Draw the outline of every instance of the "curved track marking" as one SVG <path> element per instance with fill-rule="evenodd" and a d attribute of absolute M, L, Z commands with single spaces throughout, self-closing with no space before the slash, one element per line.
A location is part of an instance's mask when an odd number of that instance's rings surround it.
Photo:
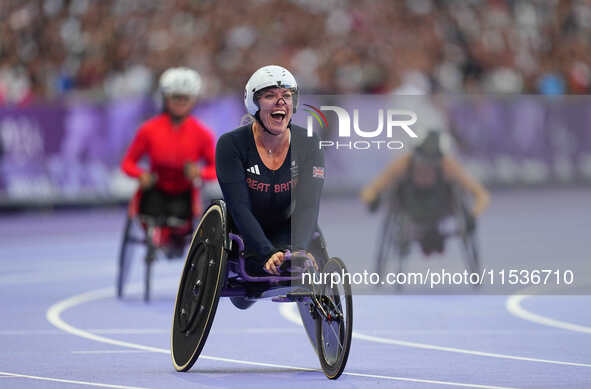
<path fill-rule="evenodd" d="M 591 327 L 571 323 L 550 318 L 537 314 L 528 311 L 521 306 L 522 301 L 531 296 L 532 295 L 511 295 L 506 302 L 506 309 L 513 315 L 524 320 L 530 321 L 538 324 L 561 329 L 589 334 L 591 334 Z"/>
<path fill-rule="evenodd" d="M 170 350 L 122 341 L 117 340 L 97 335 L 70 325 L 61 318 L 61 314 L 67 310 L 81 304 L 110 297 L 114 297 L 115 293 L 114 288 L 109 287 L 76 295 L 61 301 L 49 307 L 46 313 L 46 319 L 54 326 L 68 333 L 84 338 L 112 345 L 165 354 L 170 355 Z M 457 382 L 442 381 L 404 377 L 398 377 L 360 373 L 344 372 L 343 375 L 387 380 L 444 385 L 448 386 L 467 387 L 483 389 L 515 389 L 510 387 L 461 383 Z M 231 363 L 255 366 L 278 368 L 301 371 L 322 371 L 318 369 L 293 366 L 241 360 L 219 357 L 201 355 L 199 358 Z"/>
<path fill-rule="evenodd" d="M 75 380 L 52 378 L 48 377 L 34 376 L 14 373 L 4 372 L 0 372 L 0 377 L 4 377 L 9 378 L 9 377 L 18 378 L 25 378 L 37 380 L 46 381 L 65 383 L 81 385 L 103 387 L 109 388 L 126 389 L 147 389 L 143 387 L 130 386 L 107 384 Z"/>
<path fill-rule="evenodd" d="M 377 343 L 396 345 L 415 348 L 435 350 L 488 357 L 504 359 L 519 360 L 524 361 L 562 365 L 584 367 L 591 367 L 591 364 L 551 360 L 518 356 L 504 354 L 485 352 L 474 350 L 454 348 L 406 341 L 367 335 L 353 331 L 353 338 L 364 340 Z M 299 325 L 303 325 L 294 304 L 281 304 L 280 309 L 281 315 L 288 320 Z"/>
<path fill-rule="evenodd" d="M 117 340 L 94 334 L 84 330 L 75 327 L 66 322 L 61 318 L 61 314 L 65 311 L 75 306 L 93 301 L 115 296 L 115 290 L 111 287 L 109 287 L 80 294 L 61 301 L 51 306 L 46 313 L 46 319 L 54 326 L 64 331 L 73 335 L 103 343 L 140 350 L 170 355 L 170 350 L 128 342 Z M 258 362 L 238 360 L 227 358 L 202 355 L 199 358 L 218 361 L 258 366 L 310 371 L 318 371 L 319 369 L 306 368 Z"/>

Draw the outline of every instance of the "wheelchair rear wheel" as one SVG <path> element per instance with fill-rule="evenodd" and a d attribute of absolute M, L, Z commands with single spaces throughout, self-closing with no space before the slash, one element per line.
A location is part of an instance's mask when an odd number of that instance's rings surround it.
<path fill-rule="evenodd" d="M 174 366 L 177 371 L 188 371 L 196 361 L 204 345 L 213 322 L 222 289 L 226 279 L 227 247 L 227 230 L 225 216 L 225 211 L 222 204 L 217 203 L 210 206 L 202 217 L 195 233 L 188 253 L 178 289 L 175 305 L 171 338 L 172 358 Z"/>
<path fill-rule="evenodd" d="M 388 261 L 392 258 L 396 261 L 395 270 L 398 274 L 404 270 L 404 263 L 409 251 L 410 242 L 409 237 L 404 234 L 404 223 L 408 223 L 409 216 L 402 212 L 400 214 L 393 210 L 386 214 L 382 227 L 381 237 L 378 243 L 378 252 L 376 258 L 376 265 L 375 270 L 381 277 L 385 275 Z"/>
<path fill-rule="evenodd" d="M 152 266 L 155 260 L 156 256 L 155 248 L 153 246 L 149 241 L 147 251 L 144 262 L 145 262 L 144 277 L 144 301 L 149 303 L 151 291 L 151 278 Z"/>
<path fill-rule="evenodd" d="M 461 243 L 467 270 L 471 273 L 480 273 L 482 269 L 482 266 L 480 261 L 476 229 L 476 222 L 474 217 L 471 213 L 467 204 L 461 194 L 456 194 L 457 198 L 457 212 L 456 217 L 458 217 Z"/>
<path fill-rule="evenodd" d="M 483 270 L 480 262 L 478 246 L 475 231 L 471 231 L 465 233 L 462 237 L 462 242 L 464 254 L 467 270 L 471 273 L 479 273 Z"/>
<path fill-rule="evenodd" d="M 342 374 L 347 361 L 351 343 L 353 319 L 352 295 L 350 283 L 343 278 L 340 283 L 332 285 L 328 283 L 321 285 L 316 294 L 317 305 L 316 310 L 316 341 L 320 363 L 325 374 L 330 379 L 336 379 Z M 332 258 L 324 265 L 323 274 L 342 274 L 347 272 L 345 265 L 339 258 Z M 330 275 L 327 280 L 331 280 Z"/>
<path fill-rule="evenodd" d="M 298 310 L 305 330 L 308 337 L 317 354 L 318 352 L 318 348 L 316 334 L 316 322 L 314 313 L 314 309 L 309 300 L 298 302 L 297 303 Z M 329 260 L 328 253 L 326 249 L 326 243 L 321 233 L 320 233 L 318 237 L 312 241 L 309 251 L 314 257 L 320 270 L 323 269 L 325 265 Z"/>
<path fill-rule="evenodd" d="M 140 247 L 145 245 L 145 240 L 143 231 L 135 219 L 128 216 L 125 224 L 124 231 L 119 253 L 118 264 L 118 273 L 116 281 L 117 293 L 117 298 L 122 298 L 124 293 L 125 286 L 127 282 L 131 265 Z"/>
<path fill-rule="evenodd" d="M 389 257 L 393 251 L 393 247 L 395 239 L 393 235 L 393 231 L 395 230 L 395 223 L 394 216 L 390 214 L 386 214 L 382 227 L 382 233 L 380 241 L 378 243 L 378 251 L 376 259 L 376 273 L 381 276 L 385 273 L 386 265 Z"/>

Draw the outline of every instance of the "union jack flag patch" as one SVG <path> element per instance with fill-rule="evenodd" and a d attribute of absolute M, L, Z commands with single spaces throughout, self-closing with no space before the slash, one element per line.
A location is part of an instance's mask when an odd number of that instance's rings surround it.
<path fill-rule="evenodd" d="M 315 167 L 314 165 L 312 173 L 314 179 L 315 178 L 319 178 L 324 179 L 325 177 L 325 171 L 324 167 Z"/>

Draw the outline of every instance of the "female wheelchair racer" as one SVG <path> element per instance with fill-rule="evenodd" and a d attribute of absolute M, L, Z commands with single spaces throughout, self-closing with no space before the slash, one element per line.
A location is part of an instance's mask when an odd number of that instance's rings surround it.
<path fill-rule="evenodd" d="M 139 187 L 129 204 L 124 231 L 119 253 L 116 283 L 118 298 L 123 297 L 131 265 L 139 254 L 144 253 L 144 301 L 150 300 L 152 266 L 162 251 L 169 259 L 181 257 L 190 238 L 194 225 L 202 211 L 200 190 L 201 182 L 215 179 L 214 152 L 214 136 L 206 126 L 191 114 L 196 104 L 201 87 L 201 78 L 195 70 L 180 67 L 167 69 L 160 77 L 159 88 L 163 102 L 163 111 L 140 126 L 121 163 L 121 168 L 127 175 L 138 179 Z M 149 161 L 149 168 L 142 167 L 140 160 L 146 156 Z"/>
<path fill-rule="evenodd" d="M 280 66 L 266 66 L 256 71 L 246 85 L 245 104 L 248 111 L 256 119 L 252 124 L 244 126 L 221 136 L 216 148 L 216 170 L 225 201 L 214 202 L 205 212 L 193 237 L 181 279 L 175 307 L 171 344 L 173 364 L 178 371 L 187 371 L 195 363 L 208 335 L 220 297 L 230 297 L 235 306 L 244 310 L 256 300 L 271 297 L 277 302 L 297 302 L 305 329 L 316 350 L 326 376 L 331 379 L 339 378 L 347 361 L 352 331 L 352 301 L 350 285 L 346 282 L 338 284 L 304 284 L 305 276 L 321 271 L 328 274 L 347 272 L 342 260 L 328 257 L 322 237 L 317 227 L 319 198 L 324 178 L 324 163 L 315 138 L 308 138 L 304 129 L 291 124 L 291 116 L 297 107 L 298 85 L 290 72 Z M 307 277 L 317 280 L 323 277 Z"/>

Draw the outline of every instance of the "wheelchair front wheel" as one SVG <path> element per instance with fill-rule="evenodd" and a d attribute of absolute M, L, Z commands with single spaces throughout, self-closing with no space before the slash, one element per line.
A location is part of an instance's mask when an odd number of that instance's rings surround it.
<path fill-rule="evenodd" d="M 215 316 L 222 288 L 226 278 L 227 255 L 225 250 L 227 235 L 223 208 L 218 204 L 212 204 L 204 214 L 194 235 L 186 260 L 180 282 L 175 304 L 171 337 L 172 359 L 176 371 L 188 371 L 197 360 L 205 343 Z"/>
<path fill-rule="evenodd" d="M 347 279 L 342 279 L 340 283 L 336 284 L 327 283 L 320 286 L 320 290 L 316 294 L 316 341 L 320 363 L 325 374 L 330 379 L 336 379 L 342 374 L 347 361 L 351 343 L 353 319 L 352 294 L 350 284 Z M 341 276 L 348 271 L 343 262 L 338 258 L 330 258 L 324 267 L 322 273 L 331 274 L 335 273 Z M 328 275 L 327 280 L 333 279 Z"/>

